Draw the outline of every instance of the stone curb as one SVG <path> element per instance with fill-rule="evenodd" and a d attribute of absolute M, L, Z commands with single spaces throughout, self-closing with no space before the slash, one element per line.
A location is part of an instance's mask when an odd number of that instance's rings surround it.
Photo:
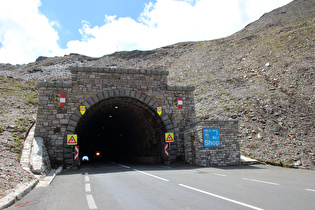
<path fill-rule="evenodd" d="M 39 179 L 37 177 L 37 179 L 25 185 L 23 185 L 14 190 L 15 191 L 11 193 L 0 200 L 0 209 L 1 209 L 7 208 L 12 205 L 17 201 L 21 199 L 27 194 L 39 183 Z"/>
<path fill-rule="evenodd" d="M 42 183 L 42 187 L 50 185 L 56 176 L 57 175 L 58 175 L 62 172 L 63 168 L 61 165 L 58 169 L 54 169 L 50 171 L 47 175 L 48 176 L 42 176 L 31 182 L 27 184 L 25 184 L 15 189 L 14 192 L 11 193 L 4 197 L 5 198 L 0 199 L 0 210 L 7 208 L 23 198 L 26 195 L 33 189 L 37 186 L 40 186 Z"/>

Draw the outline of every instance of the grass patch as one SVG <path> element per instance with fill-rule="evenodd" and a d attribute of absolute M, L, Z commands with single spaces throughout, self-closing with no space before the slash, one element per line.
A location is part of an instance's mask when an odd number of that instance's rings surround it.
<path fill-rule="evenodd" d="M 39 101 L 39 97 L 37 92 L 29 92 L 25 95 L 24 99 L 26 103 L 37 106 Z"/>

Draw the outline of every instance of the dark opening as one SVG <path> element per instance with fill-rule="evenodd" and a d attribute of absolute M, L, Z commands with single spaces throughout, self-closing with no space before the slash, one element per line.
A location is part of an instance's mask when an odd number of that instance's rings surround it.
<path fill-rule="evenodd" d="M 92 106 L 86 112 L 81 118 L 76 128 L 76 132 L 78 135 L 78 143 L 80 147 L 80 157 L 89 156 L 90 162 L 101 161 L 135 161 L 142 162 L 159 163 L 163 162 L 163 135 L 165 131 L 165 127 L 157 112 L 150 107 L 134 99 L 125 97 L 121 97 L 104 100 Z M 98 151 L 100 154 L 96 155 Z"/>

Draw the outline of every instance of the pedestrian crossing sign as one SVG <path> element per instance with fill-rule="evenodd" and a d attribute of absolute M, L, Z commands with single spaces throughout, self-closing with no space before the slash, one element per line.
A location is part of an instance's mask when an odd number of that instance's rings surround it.
<path fill-rule="evenodd" d="M 174 142 L 174 133 L 165 133 L 165 142 Z"/>
<path fill-rule="evenodd" d="M 77 145 L 77 135 L 73 134 L 69 134 L 71 135 L 67 135 L 67 145 Z"/>

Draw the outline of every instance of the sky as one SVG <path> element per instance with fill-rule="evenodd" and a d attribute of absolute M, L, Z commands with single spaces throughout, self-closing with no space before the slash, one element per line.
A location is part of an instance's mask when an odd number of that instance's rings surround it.
<path fill-rule="evenodd" d="M 150 0 L 47 0 L 0 0 L 0 63 L 23 64 L 33 62 L 40 56 L 61 56 L 71 53 L 77 53 L 93 57 L 98 57 L 118 51 L 143 50 L 149 50 L 181 42 L 210 40 L 228 36 L 240 30 L 250 23 L 258 19 L 265 13 L 269 12 L 288 3 L 293 0 Z"/>

